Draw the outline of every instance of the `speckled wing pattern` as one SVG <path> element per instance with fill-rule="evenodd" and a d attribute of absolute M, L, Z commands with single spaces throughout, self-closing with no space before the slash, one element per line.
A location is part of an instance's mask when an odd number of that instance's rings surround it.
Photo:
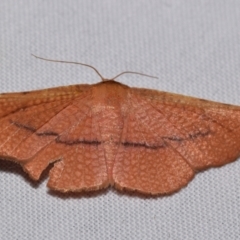
<path fill-rule="evenodd" d="M 56 88 L 24 93 L 2 94 L 0 100 L 0 155 L 2 158 L 12 160 L 21 164 L 26 172 L 35 180 L 39 179 L 41 172 L 52 162 L 59 161 L 55 165 L 51 172 L 50 176 L 49 187 L 63 191 L 74 191 L 77 189 L 85 190 L 83 189 L 91 190 L 91 187 L 97 188 L 107 180 L 106 167 L 103 151 L 97 142 L 88 142 L 89 136 L 96 139 L 100 136 L 94 136 L 100 131 L 94 128 L 98 125 L 92 121 L 91 109 L 86 103 L 91 103 L 91 95 L 88 91 L 89 85 L 77 85 L 72 86 Z M 81 136 L 75 136 L 74 132 L 81 132 Z M 79 144 L 82 140 L 83 144 Z"/>
<path fill-rule="evenodd" d="M 187 184 L 198 171 L 211 167 L 220 166 L 235 160 L 240 154 L 240 107 L 223 104 L 175 94 L 145 89 L 130 88 L 114 81 L 110 81 L 92 85 L 78 85 L 21 93 L 0 94 L 0 158 L 19 162 L 32 179 L 38 180 L 42 172 L 50 163 L 54 162 L 54 166 L 51 170 L 48 186 L 52 189 L 64 192 L 73 191 L 84 191 L 95 190 L 113 185 L 119 189 L 126 189 L 133 190 L 147 194 L 167 194 L 177 191 Z"/>
<path fill-rule="evenodd" d="M 220 166 L 235 160 L 240 154 L 240 107 L 175 94 L 152 90 L 131 88 L 130 102 L 131 106 L 126 117 L 122 137 L 123 145 L 121 146 L 116 158 L 114 173 L 114 177 L 117 187 L 122 188 L 133 189 L 144 193 L 157 194 L 168 194 L 176 191 L 180 189 L 192 179 L 195 173 L 206 168 Z"/>

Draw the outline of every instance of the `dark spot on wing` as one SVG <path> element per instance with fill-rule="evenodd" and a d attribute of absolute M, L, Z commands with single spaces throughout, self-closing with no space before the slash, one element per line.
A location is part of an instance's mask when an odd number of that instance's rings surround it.
<path fill-rule="evenodd" d="M 36 135 L 41 136 L 58 136 L 59 134 L 55 132 L 51 131 L 47 131 L 43 132 L 37 132 Z"/>
<path fill-rule="evenodd" d="M 166 140 L 175 141 L 179 142 L 184 141 L 184 138 L 182 138 L 175 136 L 172 136 L 168 137 L 162 137 L 162 139 Z"/>
<path fill-rule="evenodd" d="M 101 144 L 103 142 L 96 140 L 90 140 L 82 139 L 66 140 L 61 140 L 59 136 L 55 141 L 56 141 L 56 143 L 68 145 L 76 145 L 80 144 L 87 145 L 92 145 L 97 146 Z"/>
<path fill-rule="evenodd" d="M 127 141 L 125 142 L 120 143 L 125 147 L 135 147 L 133 148 L 138 147 L 142 147 L 151 149 L 155 150 L 156 149 L 165 147 L 165 145 L 164 144 L 160 145 L 150 145 L 146 143 L 129 142 L 128 142 Z"/>
<path fill-rule="evenodd" d="M 34 127 L 24 124 L 22 124 L 18 122 L 10 120 L 10 123 L 14 125 L 19 128 L 27 130 L 33 132 L 37 131 L 36 130 Z"/>
<path fill-rule="evenodd" d="M 199 98 L 200 101 L 205 102 L 209 102 L 209 101 L 205 99 Z"/>
<path fill-rule="evenodd" d="M 189 134 L 189 137 L 184 140 L 191 140 L 195 139 L 199 137 L 204 137 L 210 135 L 212 133 L 209 129 L 208 131 L 204 132 L 199 131 L 195 133 L 191 134 Z"/>
<path fill-rule="evenodd" d="M 21 94 L 26 95 L 30 93 L 30 91 L 23 91 L 25 92 L 21 92 Z"/>

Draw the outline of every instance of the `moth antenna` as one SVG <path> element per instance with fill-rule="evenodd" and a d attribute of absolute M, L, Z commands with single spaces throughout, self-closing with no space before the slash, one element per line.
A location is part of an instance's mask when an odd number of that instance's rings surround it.
<path fill-rule="evenodd" d="M 33 56 L 38 59 L 39 59 L 52 62 L 65 63 L 76 64 L 85 66 L 93 69 L 100 77 L 102 81 L 105 81 L 105 78 L 101 75 L 97 69 L 90 65 L 78 62 L 67 61 L 57 60 L 50 59 L 39 57 L 33 54 L 30 54 Z"/>
<path fill-rule="evenodd" d="M 106 81 L 109 80 L 109 79 L 105 79 L 99 72 L 96 68 L 88 64 L 78 62 L 70 61 L 55 60 L 51 59 L 44 58 L 37 56 L 33 54 L 30 54 L 33 56 L 38 59 L 39 59 L 52 62 L 65 63 L 75 64 L 85 66 L 90 68 L 94 70 L 101 79 L 102 81 Z M 121 73 L 115 76 L 115 77 L 110 79 L 111 80 L 115 79 L 124 74 L 135 74 L 144 76 L 157 79 L 159 78 L 151 75 L 150 75 L 138 72 L 130 71 L 125 71 Z"/>
<path fill-rule="evenodd" d="M 144 76 L 152 78 L 158 79 L 158 77 L 146 74 L 138 72 L 130 71 L 125 71 L 117 75 L 113 78 L 111 79 L 115 79 L 124 74 L 135 74 Z"/>

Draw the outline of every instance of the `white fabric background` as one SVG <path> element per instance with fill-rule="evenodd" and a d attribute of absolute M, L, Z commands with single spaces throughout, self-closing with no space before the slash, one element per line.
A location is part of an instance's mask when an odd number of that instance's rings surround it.
<path fill-rule="evenodd" d="M 44 57 L 64 60 L 79 61 L 94 65 L 105 77 L 111 77 L 125 70 L 139 71 L 158 76 L 159 80 L 132 75 L 123 76 L 119 81 L 132 86 L 151 88 L 185 94 L 217 101 L 240 105 L 240 0 L 124 0 L 120 1 L 112 0 L 91 1 L 85 0 L 51 0 L 47 1 L 27 0 L 0 0 L 0 92 L 23 91 L 72 84 L 95 83 L 100 80 L 92 70 L 80 66 L 40 61 L 30 56 L 31 53 Z M 97 193 L 66 196 L 49 192 L 46 187 L 47 174 L 37 183 L 32 182 L 19 166 L 5 161 L 0 161 L 0 239 L 172 239 L 225 239 L 240 239 L 240 160 L 218 169 L 211 169 L 197 175 L 189 185 L 178 193 L 167 197 L 147 198 L 132 194 L 121 193 L 112 189 Z"/>

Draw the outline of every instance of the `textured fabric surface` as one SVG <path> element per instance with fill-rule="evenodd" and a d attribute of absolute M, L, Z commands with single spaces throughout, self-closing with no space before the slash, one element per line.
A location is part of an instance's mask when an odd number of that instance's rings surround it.
<path fill-rule="evenodd" d="M 158 76 L 159 80 L 133 75 L 124 75 L 118 80 L 128 85 L 169 91 L 233 104 L 240 105 L 240 0 L 201 0 L 197 1 L 183 0 L 142 0 L 120 1 L 104 0 L 100 1 L 74 0 L 27 1 L 1 0 L 0 5 L 0 70 L 1 92 L 23 91 L 65 85 L 83 83 L 96 83 L 100 78 L 90 69 L 79 66 L 41 61 L 31 57 L 31 53 L 44 57 L 62 60 L 79 61 L 94 65 L 106 77 L 111 77 L 125 70 L 138 71 Z M 51 192 L 46 188 L 47 174 L 37 183 L 30 180 L 20 167 L 10 162 L 0 161 L 0 239 L 162 239 L 198 239 L 240 239 L 240 160 L 226 166 L 199 173 L 188 186 L 177 193 L 167 197 L 146 198 L 136 194 L 123 193 L 110 189 L 98 193 L 71 195 L 67 196 Z"/>

